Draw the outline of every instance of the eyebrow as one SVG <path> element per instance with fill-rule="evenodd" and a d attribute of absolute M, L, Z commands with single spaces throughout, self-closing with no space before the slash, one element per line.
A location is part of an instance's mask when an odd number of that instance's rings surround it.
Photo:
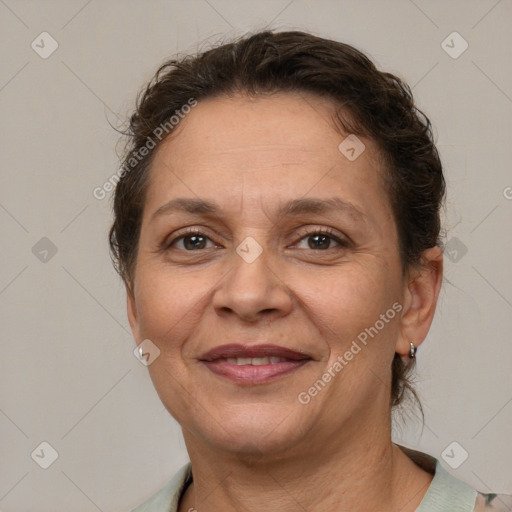
<path fill-rule="evenodd" d="M 338 197 L 326 198 L 328 199 L 306 198 L 302 198 L 291 200 L 279 206 L 276 213 L 279 218 L 287 216 L 297 216 L 305 214 L 324 214 L 336 211 L 341 211 L 349 215 L 356 220 L 363 221 L 367 220 L 367 216 L 353 204 Z M 207 200 L 191 198 L 177 198 L 169 201 L 160 207 L 152 214 L 151 219 L 152 220 L 159 216 L 183 212 L 196 215 L 216 216 L 220 216 L 221 209 L 216 203 Z"/>

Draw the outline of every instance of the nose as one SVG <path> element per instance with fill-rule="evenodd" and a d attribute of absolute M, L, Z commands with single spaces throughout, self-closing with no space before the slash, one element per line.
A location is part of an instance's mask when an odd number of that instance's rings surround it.
<path fill-rule="evenodd" d="M 265 248 L 262 253 L 252 262 L 245 261 L 238 253 L 233 252 L 233 266 L 222 281 L 213 297 L 213 306 L 218 315 L 223 316 L 235 315 L 246 322 L 256 322 L 264 318 L 268 319 L 281 317 L 289 314 L 292 308 L 292 300 L 288 288 L 283 279 L 284 275 L 280 275 L 278 262 L 273 262 L 272 268 Z"/>

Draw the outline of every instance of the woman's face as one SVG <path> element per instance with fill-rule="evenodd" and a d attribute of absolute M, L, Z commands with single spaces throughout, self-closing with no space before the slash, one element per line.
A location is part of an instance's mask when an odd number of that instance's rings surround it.
<path fill-rule="evenodd" d="M 242 452 L 250 444 L 262 453 L 287 453 L 318 449 L 313 439 L 340 439 L 380 425 L 389 415 L 391 364 L 398 347 L 409 346 L 402 333 L 402 317 L 408 300 L 399 257 L 396 225 L 382 179 L 382 170 L 375 144 L 364 138 L 365 150 L 347 140 L 341 151 L 338 147 L 348 134 L 340 135 L 331 122 L 332 104 L 312 96 L 282 93 L 259 99 L 243 97 L 209 99 L 199 103 L 156 152 L 150 173 L 139 244 L 133 294 L 128 297 L 129 318 L 137 343 L 148 338 L 161 352 L 149 366 L 150 375 L 163 404 L 182 426 L 188 438 L 225 452 Z M 207 360 L 206 352 L 229 343 L 250 347 L 270 344 L 302 354 L 299 361 L 263 359 L 287 354 L 263 348 L 259 359 Z M 226 355 L 244 357 L 237 351 Z"/>

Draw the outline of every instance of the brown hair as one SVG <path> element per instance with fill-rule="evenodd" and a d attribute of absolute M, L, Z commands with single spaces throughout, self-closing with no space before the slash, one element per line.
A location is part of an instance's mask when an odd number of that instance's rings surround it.
<path fill-rule="evenodd" d="M 109 238 L 114 265 L 128 287 L 132 287 L 149 168 L 154 150 L 141 157 L 139 149 L 155 139 L 155 130 L 169 123 L 169 119 L 191 101 L 237 93 L 252 95 L 285 91 L 308 92 L 330 99 L 339 109 L 336 116 L 341 128 L 347 133 L 369 137 L 376 142 L 385 159 L 385 181 L 397 227 L 402 265 L 405 274 L 410 267 L 421 263 L 422 251 L 440 244 L 440 210 L 445 192 L 445 184 L 440 159 L 434 144 L 430 120 L 415 106 L 410 88 L 399 78 L 389 73 L 379 71 L 369 58 L 350 45 L 297 31 L 287 32 L 262 31 L 198 54 L 168 61 L 160 67 L 153 78 L 138 96 L 136 109 L 131 117 L 127 133 L 129 141 L 123 160 L 123 171 L 116 188 L 113 205 L 114 219 Z M 406 365 L 396 353 L 392 367 L 391 406 L 400 405 L 407 389 L 420 404 L 407 375 L 415 363 Z M 163 138 L 155 143 L 156 148 Z"/>

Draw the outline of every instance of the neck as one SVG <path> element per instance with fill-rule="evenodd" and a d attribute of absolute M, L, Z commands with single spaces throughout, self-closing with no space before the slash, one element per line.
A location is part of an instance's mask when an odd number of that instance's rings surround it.
<path fill-rule="evenodd" d="M 227 456 L 225 452 L 219 453 L 203 445 L 184 432 L 185 439 L 192 464 L 194 480 L 180 503 L 179 512 L 191 510 L 214 512 L 259 511 L 264 502 L 266 511 L 295 512 L 302 509 L 313 512 L 329 510 L 349 510 L 353 512 L 370 510 L 411 512 L 415 510 L 425 494 L 432 479 L 431 475 L 412 462 L 391 440 L 390 429 L 366 428 L 358 440 L 347 441 L 346 436 L 337 435 L 332 439 L 324 438 L 321 446 L 305 446 L 286 456 Z"/>

